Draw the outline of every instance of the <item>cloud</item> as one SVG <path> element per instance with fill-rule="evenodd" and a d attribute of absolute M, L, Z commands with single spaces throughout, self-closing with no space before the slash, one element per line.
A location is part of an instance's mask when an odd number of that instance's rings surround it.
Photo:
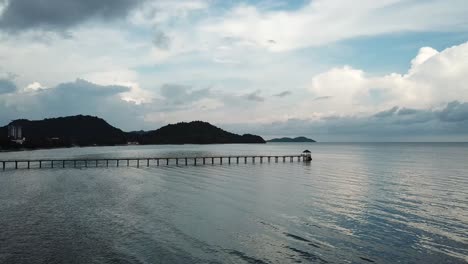
<path fill-rule="evenodd" d="M 468 42 L 448 48 L 440 52 L 428 47 L 421 48 L 417 56 L 412 60 L 410 69 L 404 74 L 394 73 L 383 75 L 373 75 L 362 70 L 353 68 L 349 66 L 336 67 L 313 77 L 309 89 L 310 93 L 315 97 L 330 96 L 329 104 L 319 106 L 322 113 L 332 113 L 344 115 L 374 112 L 382 111 L 398 105 L 407 108 L 417 109 L 422 108 L 428 108 L 455 100 L 468 101 L 468 52 Z M 410 110 L 406 109 L 401 111 L 400 115 L 409 114 Z"/>
<path fill-rule="evenodd" d="M 142 2 L 139 0 L 101 0 L 97 1 L 93 0 L 42 0 L 38 1 L 24 0 L 5 0 L 7 4 L 3 9 L 0 19 L 0 28 L 10 31 L 16 31 L 32 29 L 41 29 L 62 31 L 91 19 L 96 19 L 107 20 L 121 18 L 125 18 L 129 12 Z"/>
<path fill-rule="evenodd" d="M 193 87 L 183 85 L 175 84 L 164 84 L 160 89 L 160 94 L 167 100 L 166 104 L 171 104 L 182 105 L 186 104 L 206 98 L 210 96 L 210 89 L 205 89 L 195 90 L 191 88 Z"/>
<path fill-rule="evenodd" d="M 143 107 L 130 102 L 126 102 L 120 98 L 120 94 L 129 90 L 128 87 L 112 85 L 107 86 L 99 85 L 80 79 L 73 82 L 63 83 L 47 89 L 31 90 L 22 91 L 12 94 L 8 94 L 0 96 L 0 123 L 4 124 L 8 122 L 12 119 L 25 118 L 31 119 L 82 114 L 97 115 L 102 117 L 114 124 L 116 124 L 124 129 L 135 126 L 139 127 L 143 126 L 143 120 L 141 114 Z"/>
<path fill-rule="evenodd" d="M 358 5 L 351 1 L 333 0 L 314 0 L 298 9 L 292 10 L 280 10 L 262 9 L 253 5 L 241 4 L 218 17 L 208 19 L 202 25 L 200 30 L 203 35 L 213 34 L 221 36 L 229 36 L 251 42 L 257 46 L 272 51 L 280 52 L 313 46 L 318 46 L 350 38 L 399 32 L 420 31 L 459 31 L 468 29 L 468 18 L 464 15 L 468 12 L 468 8 L 464 0 L 456 0 L 448 2 L 443 0 L 425 1 L 399 0 L 369 1 L 362 2 Z M 274 39 L 274 45 L 267 40 Z"/>
<path fill-rule="evenodd" d="M 453 101 L 455 102 L 450 102 L 444 109 L 439 112 L 438 111 L 438 116 L 442 121 L 447 122 L 461 122 L 468 121 L 468 103 L 461 103 L 457 101 Z"/>
<path fill-rule="evenodd" d="M 302 135 L 311 137 L 320 141 L 344 141 L 348 140 L 357 141 L 413 141 L 436 140 L 444 141 L 451 140 L 459 140 L 464 141 L 468 140 L 468 102 L 462 103 L 457 101 L 453 101 L 439 108 L 421 109 L 410 115 L 399 115 L 394 113 L 399 107 L 392 108 L 387 113 L 380 116 L 380 118 L 375 118 L 378 113 L 368 115 L 360 117 L 352 116 L 335 116 L 332 118 L 324 118 L 319 120 L 301 119 L 292 118 L 285 121 L 261 124 L 235 124 L 227 125 L 226 127 L 235 131 L 248 131 L 252 133 L 257 133 L 267 137 L 276 136 L 293 136 Z"/>
<path fill-rule="evenodd" d="M 406 108 L 401 108 L 400 110 L 399 108 L 398 115 L 411 115 L 416 114 L 420 111 L 416 109 Z"/>
<path fill-rule="evenodd" d="M 255 91 L 255 92 L 250 93 L 243 96 L 246 100 L 250 101 L 261 102 L 265 101 L 265 98 L 259 95 L 260 92 L 259 91 Z"/>
<path fill-rule="evenodd" d="M 0 94 L 9 93 L 14 92 L 16 90 L 16 86 L 11 80 L 7 79 L 0 79 Z"/>
<path fill-rule="evenodd" d="M 280 97 L 285 97 L 290 95 L 293 93 L 290 91 L 285 91 L 281 92 L 277 94 L 276 94 L 273 96 Z"/>
<path fill-rule="evenodd" d="M 46 88 L 42 86 L 43 85 L 38 82 L 35 82 L 28 84 L 25 89 L 27 91 L 35 91 L 43 89 L 47 89 Z"/>
<path fill-rule="evenodd" d="M 334 97 L 330 96 L 320 96 L 315 98 L 314 97 L 313 101 L 317 101 L 330 99 Z"/>
<path fill-rule="evenodd" d="M 170 37 L 165 33 L 161 31 L 156 31 L 153 38 L 153 44 L 157 47 L 161 49 L 169 49 L 170 45 Z"/>
<path fill-rule="evenodd" d="M 396 106 L 388 110 L 382 111 L 378 113 L 377 113 L 373 116 L 379 118 L 384 118 L 394 115 L 398 110 L 400 108 Z"/>

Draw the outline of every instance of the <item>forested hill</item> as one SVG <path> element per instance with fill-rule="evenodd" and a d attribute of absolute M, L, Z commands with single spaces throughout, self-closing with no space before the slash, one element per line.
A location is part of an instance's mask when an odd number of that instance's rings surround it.
<path fill-rule="evenodd" d="M 27 139 L 22 146 L 26 148 L 42 148 L 60 146 L 74 146 L 110 145 L 127 144 L 126 133 L 119 129 L 112 126 L 102 119 L 97 117 L 78 115 L 76 116 L 62 117 L 33 121 L 22 119 L 13 121 L 9 125 L 21 126 L 23 137 Z M 7 125 L 0 130 L 4 139 L 7 135 Z"/>
<path fill-rule="evenodd" d="M 228 132 L 209 123 L 200 121 L 184 122 L 168 125 L 156 130 L 143 133 L 134 134 L 133 136 L 137 138 L 137 141 L 141 144 L 217 144 L 240 143 L 265 143 L 265 141 L 259 136 L 248 134 L 240 135 Z"/>
<path fill-rule="evenodd" d="M 156 130 L 150 131 L 125 132 L 108 124 L 105 120 L 92 116 L 79 115 L 66 117 L 52 118 L 41 120 L 33 121 L 22 119 L 16 120 L 8 124 L 21 127 L 23 136 L 26 139 L 21 146 L 11 141 L 8 137 L 8 125 L 0 128 L 0 149 L 29 148 L 45 148 L 79 146 L 97 146 L 120 145 L 126 144 L 130 142 L 141 144 L 199 144 L 256 143 L 266 143 L 260 136 L 247 134 L 243 135 L 239 135 L 225 131 L 206 122 L 198 121 L 187 123 L 180 123 L 168 125 Z"/>
<path fill-rule="evenodd" d="M 302 137 L 291 138 L 287 137 L 279 138 L 275 138 L 267 141 L 270 142 L 316 142 L 315 140 L 301 136 Z"/>

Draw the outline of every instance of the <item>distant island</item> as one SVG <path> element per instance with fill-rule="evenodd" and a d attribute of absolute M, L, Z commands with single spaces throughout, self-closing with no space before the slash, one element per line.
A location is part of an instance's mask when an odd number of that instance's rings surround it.
<path fill-rule="evenodd" d="M 266 141 L 269 142 L 316 142 L 315 140 L 311 139 L 302 136 L 300 137 L 292 138 L 286 137 L 280 138 L 276 138 Z"/>
<path fill-rule="evenodd" d="M 152 131 L 145 131 L 125 132 L 108 124 L 106 121 L 98 117 L 81 115 L 76 116 L 60 117 L 34 121 L 23 119 L 16 120 L 3 127 L 0 127 L 0 150 L 50 148 L 80 146 L 112 146 L 116 145 L 139 144 L 145 145 L 156 144 L 221 144 L 244 143 L 266 143 L 262 137 L 255 135 L 248 134 L 240 135 L 228 132 L 209 123 L 200 121 L 186 122 L 171 124 Z"/>

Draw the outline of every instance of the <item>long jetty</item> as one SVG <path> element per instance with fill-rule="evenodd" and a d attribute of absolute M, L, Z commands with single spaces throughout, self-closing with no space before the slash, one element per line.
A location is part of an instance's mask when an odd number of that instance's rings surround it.
<path fill-rule="evenodd" d="M 176 165 L 177 166 L 190 166 L 205 165 L 209 164 L 213 165 L 218 164 L 239 164 L 273 162 L 277 163 L 282 162 L 307 161 L 307 158 L 301 155 L 270 155 L 266 156 L 260 155 L 234 155 L 236 156 L 182 157 L 153 157 L 113 158 L 94 158 L 72 159 L 38 159 L 0 160 L 1 168 L 4 172 L 7 169 L 34 169 L 57 168 L 84 168 L 129 167 L 152 167 Z"/>

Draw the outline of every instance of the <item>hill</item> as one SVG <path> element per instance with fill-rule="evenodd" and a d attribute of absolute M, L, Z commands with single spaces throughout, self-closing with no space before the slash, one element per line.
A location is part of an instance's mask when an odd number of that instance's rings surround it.
<path fill-rule="evenodd" d="M 97 117 L 79 115 L 77 116 L 63 117 L 32 121 L 24 119 L 15 120 L 9 124 L 22 127 L 23 136 L 27 139 L 21 147 L 28 148 L 65 147 L 74 145 L 81 146 L 127 144 L 126 135 L 123 131 L 112 126 L 102 119 Z M 3 140 L 6 136 L 8 126 L 0 128 Z"/>
<path fill-rule="evenodd" d="M 302 137 L 290 138 L 286 137 L 280 138 L 276 138 L 266 141 L 269 142 L 316 142 L 315 140 L 311 139 L 301 136 Z"/>
<path fill-rule="evenodd" d="M 198 121 L 187 123 L 183 123 L 171 124 L 152 131 L 136 131 L 127 133 L 110 125 L 104 120 L 98 117 L 78 115 L 79 116 L 60 117 L 34 121 L 23 119 L 15 120 L 5 127 L 0 127 L 0 149 L 12 149 L 23 148 L 28 149 L 79 146 L 99 146 L 120 145 L 127 144 L 127 142 L 135 142 L 141 144 L 217 144 L 240 143 L 265 143 L 265 141 L 259 136 L 249 134 L 239 135 L 225 131 L 206 122 Z M 21 126 L 23 136 L 26 140 L 23 145 L 17 144 L 8 139 L 8 126 L 10 125 Z"/>
<path fill-rule="evenodd" d="M 139 135 L 134 133 L 132 136 L 137 138 L 137 141 L 141 144 L 218 144 L 241 143 L 265 143 L 265 141 L 259 136 L 248 134 L 240 135 L 228 132 L 221 129 L 206 122 L 198 121 L 191 122 L 183 122 L 175 124 L 170 124 L 159 129 L 143 133 L 139 132 Z"/>

